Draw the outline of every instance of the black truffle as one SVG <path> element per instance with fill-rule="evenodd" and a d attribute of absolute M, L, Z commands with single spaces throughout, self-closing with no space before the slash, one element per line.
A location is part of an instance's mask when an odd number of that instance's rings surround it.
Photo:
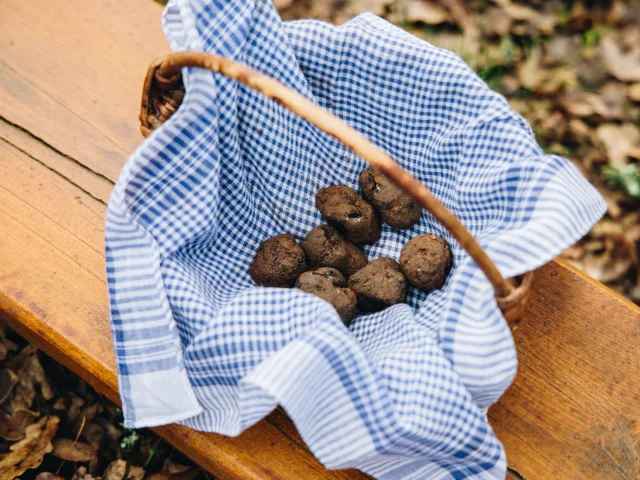
<path fill-rule="evenodd" d="M 347 250 L 344 267 L 341 271 L 347 278 L 355 273 L 368 264 L 368 260 L 363 250 L 354 244 L 346 240 L 345 241 Z"/>
<path fill-rule="evenodd" d="M 364 200 L 352 189 L 342 184 L 321 189 L 316 196 L 316 204 L 323 217 L 333 226 L 339 229 L 350 242 L 369 244 L 375 243 L 380 237 L 381 225 L 373 206 Z"/>
<path fill-rule="evenodd" d="M 267 287 L 291 287 L 295 284 L 296 280 L 307 268 L 305 253 L 292 236 L 287 234 L 280 234 L 266 240 L 261 243 L 250 267 L 250 277 L 259 285 Z"/>
<path fill-rule="evenodd" d="M 303 273 L 298 279 L 295 286 L 305 292 L 315 295 L 331 304 L 336 310 L 340 317 L 347 326 L 355 315 L 357 300 L 355 293 L 350 289 L 346 287 L 346 281 L 342 274 L 336 269 L 327 267 L 322 267 L 316 270 Z"/>
<path fill-rule="evenodd" d="M 444 284 L 450 269 L 452 261 L 452 256 L 448 243 L 442 238 L 434 235 L 424 234 L 415 237 L 406 244 L 401 251 L 400 262 L 400 268 L 411 285 L 422 290 L 428 291 L 439 288 Z"/>
<path fill-rule="evenodd" d="M 377 258 L 349 278 L 348 285 L 356 294 L 358 301 L 358 306 L 362 311 L 371 312 L 379 311 L 396 304 L 404 302 L 407 288 L 407 280 L 400 270 L 398 263 L 390 258 Z"/>
<path fill-rule="evenodd" d="M 380 214 L 384 222 L 396 229 L 408 229 L 420 220 L 422 210 L 411 197 L 398 187 L 387 177 L 377 169 L 373 167 L 369 167 L 360 174 L 360 181 L 363 195 L 376 209 Z"/>
<path fill-rule="evenodd" d="M 301 244 L 301 246 L 305 253 L 310 267 L 314 269 L 321 267 L 330 267 L 338 270 L 345 275 L 348 276 L 354 273 L 363 267 L 367 262 L 366 256 L 362 250 L 348 241 L 335 229 L 328 225 L 320 225 L 309 232 Z"/>

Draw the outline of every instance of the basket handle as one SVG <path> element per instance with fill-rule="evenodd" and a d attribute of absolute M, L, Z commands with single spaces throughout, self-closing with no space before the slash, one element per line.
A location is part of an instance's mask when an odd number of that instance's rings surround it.
<path fill-rule="evenodd" d="M 454 237 L 472 258 L 492 284 L 500 307 L 507 320 L 516 320 L 522 313 L 531 284 L 532 272 L 526 274 L 519 285 L 512 279 L 508 280 L 503 277 L 491 259 L 466 228 L 427 188 L 395 162 L 383 151 L 343 121 L 285 85 L 244 65 L 221 56 L 199 52 L 185 51 L 176 53 L 157 59 L 149 66 L 143 88 L 140 118 L 142 135 L 147 136 L 174 112 L 182 98 L 163 105 L 153 101 L 153 96 L 172 90 L 181 85 L 181 68 L 186 67 L 198 67 L 222 74 L 250 87 L 278 103 L 340 141 L 356 154 L 380 170 L 420 205 L 431 213 Z"/>

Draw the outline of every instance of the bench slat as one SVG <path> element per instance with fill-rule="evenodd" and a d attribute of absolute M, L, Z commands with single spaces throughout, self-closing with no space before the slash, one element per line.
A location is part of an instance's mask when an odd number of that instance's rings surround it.
<path fill-rule="evenodd" d="M 169 51 L 159 24 L 160 9 L 149 1 L 25 0 L 0 4 L 0 140 L 0 236 L 0 314 L 21 334 L 80 375 L 102 393 L 117 402 L 117 381 L 109 328 L 103 253 L 104 214 L 112 184 L 129 152 L 141 142 L 136 119 L 142 78 L 150 60 Z M 640 429 L 638 421 L 640 379 L 640 311 L 633 305 L 563 263 L 552 262 L 538 271 L 529 313 L 514 333 L 521 365 L 514 385 L 489 413 L 492 424 L 505 446 L 510 466 L 526 478 L 634 478 L 638 476 Z M 365 478 L 355 471 L 328 472 L 312 457 L 286 414 L 279 410 L 236 439 L 190 431 L 176 425 L 155 429 L 163 437 L 221 478 Z"/>
<path fill-rule="evenodd" d="M 506 446 L 510 466 L 526 477 L 535 473 L 535 478 L 579 478 L 600 479 L 623 478 L 634 479 L 640 476 L 640 309 L 565 263 L 552 263 L 538 269 L 528 314 L 513 332 L 518 350 L 519 370 L 515 383 L 490 411 L 490 417 L 498 435 Z"/>
<path fill-rule="evenodd" d="M 148 0 L 125 1 L 115 0 L 88 1 L 84 0 L 22 0 L 14 2 L 0 2 L 0 116 L 20 126 L 89 169 L 115 181 L 125 158 L 142 142 L 137 120 L 143 78 L 150 60 L 170 52 L 161 27 L 159 6 Z"/>
<path fill-rule="evenodd" d="M 3 320 L 44 351 L 73 370 L 111 400 L 118 401 L 114 354 L 109 326 L 103 256 L 101 251 L 102 245 L 105 205 L 93 199 L 66 180 L 38 163 L 4 140 L 0 140 L 0 231 L 0 311 Z M 266 478 L 345 479 L 363 479 L 367 477 L 355 471 L 327 471 L 310 453 L 301 441 L 289 419 L 279 411 L 236 438 L 192 431 L 184 427 L 173 425 L 156 429 L 159 434 L 220 478 L 262 479 Z"/>

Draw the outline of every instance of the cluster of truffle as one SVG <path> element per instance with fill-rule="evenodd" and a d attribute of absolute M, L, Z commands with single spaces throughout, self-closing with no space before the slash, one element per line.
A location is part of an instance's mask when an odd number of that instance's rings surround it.
<path fill-rule="evenodd" d="M 374 167 L 369 167 L 359 176 L 364 200 L 351 188 L 341 185 L 324 188 L 316 194 L 316 205 L 328 224 L 317 226 L 308 233 L 300 245 L 288 234 L 277 235 L 262 242 L 250 267 L 251 278 L 259 285 L 269 287 L 295 287 L 319 297 L 333 305 L 345 324 L 349 323 L 358 310 L 365 312 L 375 312 L 405 301 L 408 284 L 425 291 L 436 289 L 444 285 L 451 263 L 451 252 L 445 240 L 433 235 L 418 235 L 404 245 L 398 262 L 386 256 L 369 262 L 364 252 L 357 244 L 374 244 L 381 236 L 381 220 L 396 229 L 408 229 L 420 220 L 422 210 L 411 198 Z"/>

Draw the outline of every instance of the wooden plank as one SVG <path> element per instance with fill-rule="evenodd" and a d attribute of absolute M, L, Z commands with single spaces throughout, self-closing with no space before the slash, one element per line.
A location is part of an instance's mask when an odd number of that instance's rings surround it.
<path fill-rule="evenodd" d="M 109 325 L 103 257 L 101 250 L 105 209 L 104 204 L 88 196 L 67 180 L 38 163 L 16 148 L 0 140 L 0 228 L 0 258 L 3 266 L 0 275 L 0 310 L 5 321 L 44 351 L 72 369 L 111 400 L 118 402 L 116 371 Z M 367 477 L 355 471 L 327 471 L 308 451 L 297 435 L 291 433 L 292 423 L 278 414 L 273 419 L 265 420 L 235 438 L 193 431 L 181 426 L 172 425 L 155 429 L 159 434 L 220 478 L 262 479 L 267 478 L 362 479 Z"/>
<path fill-rule="evenodd" d="M 0 116 L 30 132 L 36 137 L 96 172 L 114 181 L 126 157 L 141 141 L 137 119 L 143 75 L 152 58 L 168 53 L 169 49 L 161 29 L 159 6 L 149 1 L 91 0 L 7 0 L 0 3 Z"/>
<path fill-rule="evenodd" d="M 514 332 L 519 361 L 518 375 L 513 385 L 489 413 L 496 432 L 505 446 L 511 467 L 526 478 L 640 479 L 640 309 L 567 264 L 554 262 L 538 269 L 528 313 Z"/>
<path fill-rule="evenodd" d="M 98 175 L 72 158 L 53 150 L 50 146 L 38 139 L 28 132 L 17 127 L 0 118 L 0 138 L 18 149 L 37 162 L 56 172 L 92 197 L 106 205 L 113 187 L 113 182 L 109 179 Z"/>

